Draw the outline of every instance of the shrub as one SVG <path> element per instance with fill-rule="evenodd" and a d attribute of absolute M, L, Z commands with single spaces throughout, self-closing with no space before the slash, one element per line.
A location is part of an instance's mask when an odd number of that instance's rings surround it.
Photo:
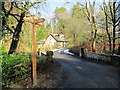
<path fill-rule="evenodd" d="M 22 77 L 26 77 L 28 74 L 28 68 L 30 67 L 31 63 L 30 58 L 30 54 L 26 54 L 20 53 L 16 55 L 11 55 L 13 54 L 8 55 L 6 51 L 5 52 L 4 48 L 1 47 L 2 53 L 1 57 L 2 59 L 2 66 L 1 64 L 2 70 L 2 85 L 5 86 L 10 83 L 10 80 L 11 82 L 13 78 L 16 82 L 16 80 L 19 76 L 21 78 Z"/>
<path fill-rule="evenodd" d="M 4 87 L 10 84 L 11 83 L 15 83 L 19 80 L 24 79 L 24 77 L 31 76 L 31 70 L 30 72 L 32 64 L 31 61 L 31 54 L 29 53 L 18 53 L 15 55 L 12 54 L 8 55 L 5 49 L 3 48 L 5 47 L 0 47 L 1 53 L 3 54 L 0 54 L 0 58 L 3 60 L 1 60 L 2 74 L 2 86 Z M 39 69 L 43 70 L 47 67 L 47 63 L 49 63 L 47 59 L 46 64 L 44 64 L 41 56 L 37 55 L 37 71 L 41 70 Z M 53 54 L 52 52 L 51 54 Z"/>

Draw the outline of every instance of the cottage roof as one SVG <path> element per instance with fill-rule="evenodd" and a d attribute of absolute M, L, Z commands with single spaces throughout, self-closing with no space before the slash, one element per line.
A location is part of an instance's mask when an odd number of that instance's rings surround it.
<path fill-rule="evenodd" d="M 48 36 L 50 35 L 58 42 L 68 42 L 64 37 L 63 33 L 62 35 L 56 34 L 50 34 L 47 36 L 50 37 Z"/>
<path fill-rule="evenodd" d="M 43 45 L 46 41 L 48 37 L 51 36 L 57 41 L 55 42 L 68 42 L 64 37 L 63 33 L 62 35 L 56 34 L 49 34 L 46 39 L 46 40 L 40 41 L 38 43 L 39 45 Z"/>
<path fill-rule="evenodd" d="M 43 45 L 45 41 L 39 41 L 38 44 L 42 45 L 42 43 Z"/>

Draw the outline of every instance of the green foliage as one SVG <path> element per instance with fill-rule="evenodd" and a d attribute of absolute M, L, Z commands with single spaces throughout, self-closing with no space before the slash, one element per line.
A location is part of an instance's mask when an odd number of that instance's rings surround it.
<path fill-rule="evenodd" d="M 75 5 L 74 6 L 72 9 L 72 16 L 79 19 L 79 18 L 83 18 L 83 15 L 81 13 L 81 9 L 79 3 L 78 3 Z"/>
<path fill-rule="evenodd" d="M 0 52 L 1 50 L 2 55 L 0 55 L 0 56 L 2 63 L 1 65 L 2 69 L 2 83 L 3 87 L 9 85 L 11 83 L 15 83 L 19 80 L 23 79 L 24 77 L 31 76 L 31 70 L 30 72 L 31 68 L 31 61 L 30 57 L 31 59 L 31 54 L 29 53 L 21 53 L 14 55 L 12 54 L 8 55 L 4 47 L 2 47 L 4 46 L 0 47 Z M 40 70 L 45 70 L 50 62 L 51 61 L 45 60 L 43 60 L 41 56 L 37 55 L 37 68 L 38 72 Z M 45 58 L 48 59 L 50 58 Z M 45 63 L 43 62 L 46 61 Z"/>
<path fill-rule="evenodd" d="M 41 40 L 47 39 L 45 38 L 47 37 L 51 30 L 51 28 L 50 24 L 46 24 L 46 27 L 42 26 L 39 26 L 36 31 L 36 35 L 37 39 L 36 37 L 37 40 L 35 41 L 39 42 Z"/>
<path fill-rule="evenodd" d="M 88 39 L 90 38 L 86 37 L 90 34 L 88 33 L 87 33 L 89 29 L 89 26 L 86 21 L 86 18 L 84 18 L 85 16 L 81 9 L 82 9 L 79 4 L 78 3 L 71 8 L 72 12 L 71 14 L 68 14 L 68 12 L 66 8 L 65 7 L 57 8 L 56 9 L 54 13 L 55 13 L 56 17 L 57 21 L 58 20 L 55 26 L 55 31 L 57 31 L 56 33 L 62 34 L 61 33 L 65 35 L 65 38 L 68 38 L 66 39 L 70 42 L 68 43 L 73 43 L 77 42 L 86 43 L 90 41 Z M 59 15 L 59 19 L 58 17 Z"/>
<path fill-rule="evenodd" d="M 7 52 L 6 51 L 4 46 L 2 44 L 0 47 L 0 54 Z"/>
<path fill-rule="evenodd" d="M 61 7 L 59 8 L 57 7 L 54 13 L 58 15 L 59 15 L 66 12 L 67 11 L 65 7 Z"/>
<path fill-rule="evenodd" d="M 32 24 L 30 23 L 24 23 L 23 28 L 22 26 L 22 31 L 20 35 L 21 36 L 19 42 L 22 43 L 29 48 L 33 47 L 32 46 Z"/>
<path fill-rule="evenodd" d="M 36 31 L 37 38 L 37 42 L 46 38 L 47 31 L 44 27 L 40 26 Z"/>
<path fill-rule="evenodd" d="M 2 70 L 2 78 L 3 80 L 2 81 L 3 85 L 7 85 L 11 79 L 15 78 L 14 79 L 16 80 L 18 76 L 23 77 L 27 76 L 28 74 L 27 69 L 28 71 L 28 67 L 30 67 L 31 63 L 30 58 L 30 54 L 26 54 L 20 53 L 21 54 L 11 55 L 13 54 L 8 55 L 7 52 L 5 52 L 4 48 L 1 48 L 2 52 L 1 59 L 2 57 L 2 66 L 1 64 Z"/>
<path fill-rule="evenodd" d="M 64 7 L 57 8 L 59 7 L 57 7 L 54 12 L 57 19 L 60 20 L 61 18 L 64 19 L 68 13 L 67 14 L 67 9 Z"/>

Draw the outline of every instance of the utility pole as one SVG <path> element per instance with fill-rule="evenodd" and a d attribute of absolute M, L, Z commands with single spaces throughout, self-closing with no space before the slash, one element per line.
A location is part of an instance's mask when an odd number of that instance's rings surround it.
<path fill-rule="evenodd" d="M 41 25 L 42 26 L 44 21 L 46 20 L 43 18 L 37 19 L 33 16 L 31 17 L 25 17 L 24 20 L 26 22 L 32 23 L 32 74 L 33 86 L 37 85 L 36 84 L 37 77 L 36 72 L 36 36 L 35 25 Z"/>

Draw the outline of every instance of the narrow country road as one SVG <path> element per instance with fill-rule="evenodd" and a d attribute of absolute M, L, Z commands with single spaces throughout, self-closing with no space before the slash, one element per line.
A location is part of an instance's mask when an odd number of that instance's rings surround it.
<path fill-rule="evenodd" d="M 64 83 L 63 82 L 63 87 L 66 88 L 118 88 L 118 73 L 119 69 L 116 67 L 111 66 L 109 65 L 105 65 L 97 63 L 91 62 L 84 60 L 81 59 L 70 55 L 64 54 L 62 54 L 56 51 L 55 53 L 54 51 L 54 56 L 53 56 L 61 65 L 67 76 L 67 77 Z"/>

